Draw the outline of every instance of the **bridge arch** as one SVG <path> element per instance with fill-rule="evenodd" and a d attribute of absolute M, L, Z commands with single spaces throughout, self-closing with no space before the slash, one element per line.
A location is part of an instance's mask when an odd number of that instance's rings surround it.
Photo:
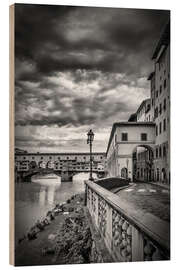
<path fill-rule="evenodd" d="M 89 180 L 89 176 L 90 176 L 89 172 L 84 172 L 86 171 L 82 172 L 76 172 L 73 176 L 73 181 L 78 181 L 79 182 L 80 181 Z M 97 172 L 93 172 L 92 175 L 94 179 L 98 179 L 98 173 Z"/>

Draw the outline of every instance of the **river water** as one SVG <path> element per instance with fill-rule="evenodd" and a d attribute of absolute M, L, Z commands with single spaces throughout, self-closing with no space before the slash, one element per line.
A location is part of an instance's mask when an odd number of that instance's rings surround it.
<path fill-rule="evenodd" d="M 47 211 L 52 209 L 57 203 L 61 203 L 65 201 L 73 195 L 84 191 L 84 180 L 89 179 L 89 174 L 82 173 L 73 177 L 73 182 L 61 182 L 60 178 L 53 174 L 34 178 L 30 183 L 16 183 L 15 190 L 15 242 L 25 234 L 34 225 L 37 220 L 42 218 L 46 215 Z"/>

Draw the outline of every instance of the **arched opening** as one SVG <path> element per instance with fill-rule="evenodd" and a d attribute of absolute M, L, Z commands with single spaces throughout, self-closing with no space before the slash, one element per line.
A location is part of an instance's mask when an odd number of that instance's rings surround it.
<path fill-rule="evenodd" d="M 31 161 L 29 164 L 29 168 L 32 169 L 36 169 L 37 167 L 37 163 L 35 161 Z"/>
<path fill-rule="evenodd" d="M 154 169 L 153 158 L 154 160 L 153 148 L 148 145 L 137 145 L 134 150 L 133 148 L 132 159 L 132 165 L 133 181 L 143 181 L 147 182 L 154 181 Z"/>
<path fill-rule="evenodd" d="M 40 161 L 38 164 L 38 167 L 41 169 L 45 169 L 46 167 L 46 163 L 44 161 Z"/>
<path fill-rule="evenodd" d="M 157 182 L 160 180 L 159 169 L 160 168 L 157 168 L 156 173 L 156 178 Z"/>
<path fill-rule="evenodd" d="M 53 161 L 48 161 L 46 165 L 46 168 L 49 169 L 54 169 L 54 167 L 55 165 Z"/>
<path fill-rule="evenodd" d="M 128 177 L 128 169 L 125 167 L 124 166 L 121 170 L 121 177 L 127 179 Z"/>
<path fill-rule="evenodd" d="M 161 174 L 162 176 L 162 183 L 167 183 L 167 176 L 165 168 L 162 168 Z"/>

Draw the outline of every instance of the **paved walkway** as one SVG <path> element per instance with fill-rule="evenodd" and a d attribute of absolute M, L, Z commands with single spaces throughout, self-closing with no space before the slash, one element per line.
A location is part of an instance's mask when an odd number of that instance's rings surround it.
<path fill-rule="evenodd" d="M 161 219 L 169 222 L 170 220 L 170 191 L 169 189 L 158 186 L 153 185 L 155 184 L 143 183 L 137 183 L 125 189 L 118 191 L 116 194 L 121 197 L 122 200 L 134 205 L 136 208 L 147 212 L 152 214 L 160 218 Z"/>
<path fill-rule="evenodd" d="M 165 184 L 157 182 L 150 182 L 150 184 L 151 184 L 165 188 L 169 190 L 170 190 L 170 185 Z"/>

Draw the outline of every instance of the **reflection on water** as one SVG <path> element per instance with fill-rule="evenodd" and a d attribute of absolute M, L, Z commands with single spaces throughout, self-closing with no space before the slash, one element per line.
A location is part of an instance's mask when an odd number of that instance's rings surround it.
<path fill-rule="evenodd" d="M 72 182 L 61 182 L 60 178 L 53 174 L 37 178 L 32 179 L 32 183 L 16 183 L 15 196 L 15 236 L 16 240 L 28 231 L 29 229 L 37 220 L 42 218 L 46 215 L 47 211 L 52 209 L 57 203 L 61 203 L 65 201 L 70 197 L 76 193 L 84 191 L 84 180 L 89 179 L 89 174 L 81 173 L 82 174 L 75 175 Z"/>

